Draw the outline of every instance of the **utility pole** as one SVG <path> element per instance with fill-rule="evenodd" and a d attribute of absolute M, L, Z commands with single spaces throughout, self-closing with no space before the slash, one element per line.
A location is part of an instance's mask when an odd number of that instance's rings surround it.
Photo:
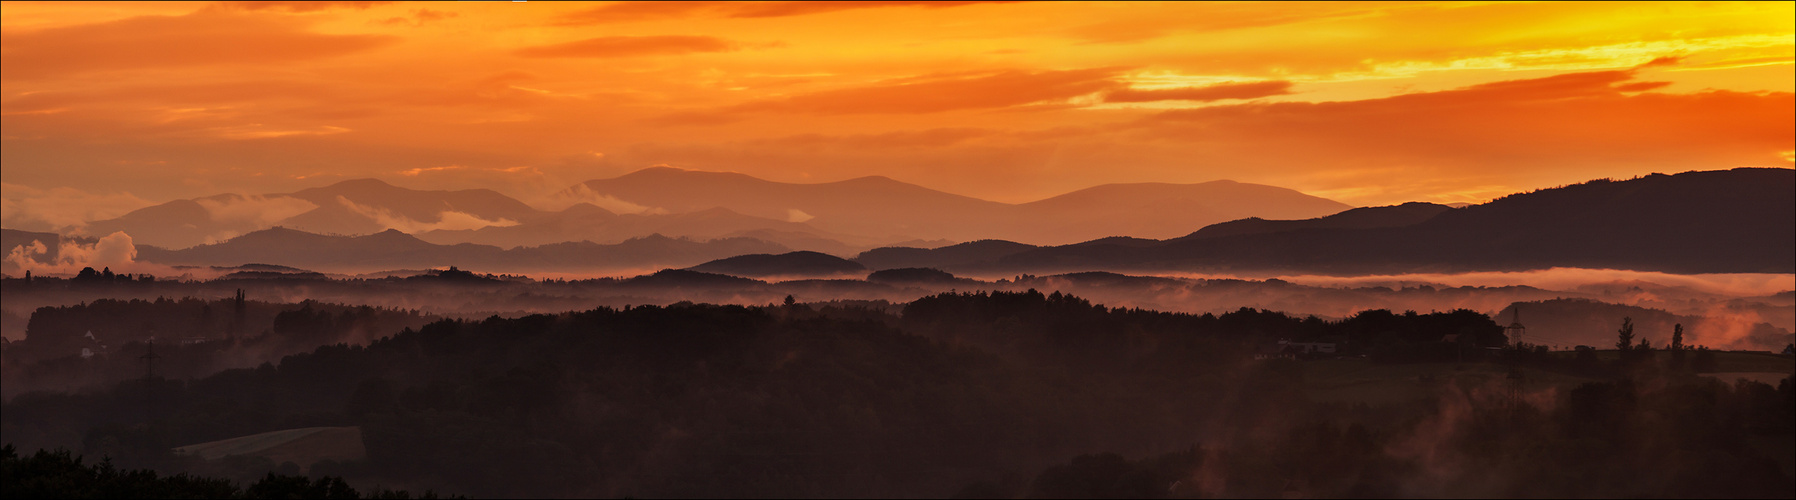
<path fill-rule="evenodd" d="M 154 338 L 152 335 L 146 345 L 146 354 L 139 357 L 146 364 L 146 371 L 143 380 L 142 394 L 143 398 L 142 407 L 144 423 L 150 422 L 154 416 L 157 399 L 155 395 L 156 389 L 154 382 L 154 361 L 161 357 L 154 353 Z"/>
<path fill-rule="evenodd" d="M 153 337 L 147 342 L 146 354 L 138 358 L 144 360 L 146 367 L 146 374 L 144 378 L 146 385 L 153 380 L 153 372 L 154 361 L 162 356 L 154 354 L 154 339 Z"/>

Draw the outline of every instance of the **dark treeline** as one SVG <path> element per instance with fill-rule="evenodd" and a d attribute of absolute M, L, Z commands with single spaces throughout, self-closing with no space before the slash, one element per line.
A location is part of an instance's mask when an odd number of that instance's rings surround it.
<path fill-rule="evenodd" d="M 408 491 L 377 489 L 365 494 L 349 486 L 340 479 L 330 477 L 315 479 L 303 476 L 289 476 L 270 473 L 243 489 L 229 480 L 178 474 L 170 476 L 160 475 L 151 470 L 120 470 L 106 460 L 90 465 L 65 450 L 53 451 L 41 450 L 29 456 L 19 456 L 12 445 L 0 446 L 0 483 L 9 498 L 83 498 L 104 499 L 133 498 L 284 499 L 288 498 L 351 499 L 367 498 L 394 499 L 414 498 Z M 417 498 L 437 498 L 433 492 L 427 492 Z"/>
<path fill-rule="evenodd" d="M 241 291 L 237 297 L 217 300 L 186 299 L 126 300 L 101 299 L 76 305 L 41 307 L 30 315 L 24 339 L 6 343 L 0 354 L 0 370 L 4 375 L 4 393 L 9 396 L 29 389 L 72 388 L 144 377 L 148 371 L 144 357 L 154 350 L 157 375 L 181 379 L 203 377 L 227 368 L 250 367 L 328 344 L 358 343 L 408 327 L 415 328 L 430 321 L 416 312 L 305 301 L 295 305 L 242 299 Z"/>
<path fill-rule="evenodd" d="M 1024 354 L 1036 361 L 1079 364 L 1098 363 L 1080 368 L 1121 369 L 1147 352 L 1133 352 L 1144 348 L 1164 356 L 1178 356 L 1185 362 L 1224 364 L 1281 340 L 1337 344 L 1336 355 L 1365 356 L 1384 362 L 1442 361 L 1462 359 L 1461 350 L 1479 357 L 1486 347 L 1502 347 L 1506 342 L 1502 328 L 1484 314 L 1468 310 L 1426 313 L 1367 310 L 1341 321 L 1325 321 L 1314 316 L 1296 317 L 1278 312 L 1245 308 L 1219 316 L 1182 314 L 1136 309 L 1106 308 L 1083 299 L 1057 292 L 1047 295 L 1031 290 L 1019 293 L 944 294 L 915 300 L 902 311 L 906 330 L 955 344 L 971 343 L 992 352 Z M 1442 342 L 1450 334 L 1454 342 Z"/>
<path fill-rule="evenodd" d="M 132 381 L 97 391 L 23 394 L 7 402 L 0 424 L 5 439 L 27 450 L 60 446 L 167 473 L 198 470 L 247 482 L 277 464 L 207 462 L 170 453 L 177 446 L 296 427 L 360 426 L 367 459 L 294 465 L 356 485 L 373 484 L 483 496 L 1002 496 L 1351 496 L 1528 494 L 1590 496 L 1646 494 L 1617 478 L 1681 470 L 1693 456 L 1730 468 L 1729 494 L 1787 496 L 1789 479 L 1754 443 L 1766 435 L 1790 440 L 1790 385 L 1719 384 L 1682 372 L 1660 372 L 1650 383 L 1596 382 L 1565 393 L 1493 399 L 1503 388 L 1444 383 L 1425 401 L 1382 405 L 1315 403 L 1307 395 L 1305 361 L 1255 358 L 1280 339 L 1362 346 L 1344 350 L 1390 361 L 1425 361 L 1501 343 L 1501 329 L 1487 317 L 1470 311 L 1423 314 L 1370 311 L 1336 322 L 1249 309 L 1214 316 L 1103 307 L 1070 295 L 1030 292 L 937 295 L 914 301 L 898 317 L 879 310 L 797 304 L 757 307 L 680 304 L 468 321 L 439 321 L 361 345 L 330 345 L 253 369 L 229 370 L 199 379 Z M 1699 403 L 1667 413 L 1663 398 L 1695 398 Z M 1525 462 L 1523 453 L 1567 452 L 1568 456 Z M 1686 453 L 1658 462 L 1623 453 Z M 1564 466 L 1559 470 L 1522 469 L 1531 464 Z"/>

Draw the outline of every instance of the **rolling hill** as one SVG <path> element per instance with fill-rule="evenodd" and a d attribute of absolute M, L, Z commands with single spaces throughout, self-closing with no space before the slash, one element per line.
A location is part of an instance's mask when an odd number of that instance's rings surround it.
<path fill-rule="evenodd" d="M 742 255 L 720 259 L 689 268 L 693 271 L 751 277 L 786 276 L 837 276 L 864 273 L 866 268 L 856 262 L 816 252 L 799 251 L 780 254 L 758 254 Z"/>
<path fill-rule="evenodd" d="M 862 252 L 854 260 L 871 269 L 880 270 L 902 268 L 927 268 L 948 269 L 991 262 L 1003 257 L 1038 248 L 1037 246 L 1001 240 L 981 240 L 930 249 L 911 247 L 883 247 Z"/>
<path fill-rule="evenodd" d="M 1035 249 L 1003 257 L 987 267 L 995 269 L 1064 270 L 1119 269 L 1272 270 L 1338 274 L 1436 272 L 1543 269 L 1553 267 L 1609 268 L 1680 273 L 1796 273 L 1796 170 L 1747 168 L 1733 170 L 1659 174 L 1623 181 L 1602 180 L 1512 195 L 1484 204 L 1444 211 L 1415 224 L 1390 227 L 1362 227 L 1325 221 L 1243 222 L 1153 244 L 1083 244 Z M 1396 221 L 1414 215 L 1401 205 L 1362 213 L 1392 212 Z M 1342 219 L 1358 218 L 1361 214 L 1343 214 Z M 1417 212 L 1439 209 L 1413 206 Z"/>
<path fill-rule="evenodd" d="M 1418 202 L 1413 202 L 1393 206 L 1356 208 L 1324 217 L 1299 220 L 1269 220 L 1256 217 L 1236 220 L 1207 226 L 1184 237 L 1188 239 L 1209 238 L 1255 234 L 1266 234 L 1307 229 L 1362 229 L 1407 226 L 1422 223 L 1453 208 L 1446 205 Z"/>

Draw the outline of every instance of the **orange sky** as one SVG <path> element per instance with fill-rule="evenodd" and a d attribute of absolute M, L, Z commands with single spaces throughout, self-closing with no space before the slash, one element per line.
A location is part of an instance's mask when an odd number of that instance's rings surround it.
<path fill-rule="evenodd" d="M 815 3 L 181 3 L 145 4 L 5 2 L 0 12 L 0 123 L 3 127 L 4 224 L 22 228 L 64 227 L 169 200 L 215 194 L 285 192 L 363 176 L 421 189 L 493 188 L 529 203 L 581 180 L 610 177 L 652 165 L 742 172 L 772 180 L 813 183 L 880 174 L 950 192 L 1007 202 L 1029 201 L 1101 183 L 1234 180 L 1283 186 L 1357 205 L 1470 201 L 1595 178 L 1752 166 L 1791 166 L 1796 3 L 1393 3 L 1178 3 L 1174 4 L 919 2 Z"/>

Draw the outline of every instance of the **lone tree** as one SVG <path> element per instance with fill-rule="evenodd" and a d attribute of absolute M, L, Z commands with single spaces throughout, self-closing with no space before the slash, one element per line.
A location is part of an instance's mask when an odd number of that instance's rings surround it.
<path fill-rule="evenodd" d="M 1671 363 L 1674 368 L 1683 368 L 1685 360 L 1685 351 L 1687 349 L 1683 342 L 1683 328 L 1680 324 L 1674 324 L 1674 330 L 1671 343 L 1669 349 L 1671 352 Z"/>
<path fill-rule="evenodd" d="M 1624 317 L 1622 325 L 1618 331 L 1617 349 L 1623 353 L 1624 357 L 1627 352 L 1633 349 L 1634 331 L 1631 317 Z"/>

